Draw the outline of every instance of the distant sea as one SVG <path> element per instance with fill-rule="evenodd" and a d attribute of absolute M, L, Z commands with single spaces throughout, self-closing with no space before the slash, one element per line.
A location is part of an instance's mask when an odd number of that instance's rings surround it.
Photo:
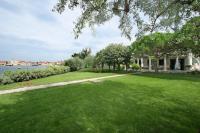
<path fill-rule="evenodd" d="M 21 66 L 0 66 L 0 75 L 1 75 L 6 71 L 10 71 L 23 70 L 28 70 L 39 69 L 43 69 L 48 67 L 46 66 L 41 66 L 43 65 L 35 66 L 23 66 L 19 65 Z"/>

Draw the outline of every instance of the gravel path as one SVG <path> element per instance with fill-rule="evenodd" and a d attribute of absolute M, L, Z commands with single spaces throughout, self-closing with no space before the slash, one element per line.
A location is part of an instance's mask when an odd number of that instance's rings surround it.
<path fill-rule="evenodd" d="M 0 95 L 7 94 L 15 93 L 20 92 L 29 91 L 31 90 L 42 89 L 50 87 L 61 86 L 72 84 L 74 84 L 86 82 L 91 81 L 91 82 L 95 82 L 102 79 L 112 78 L 114 77 L 125 76 L 125 74 L 118 74 L 120 75 L 105 76 L 104 77 L 92 78 L 80 80 L 78 80 L 63 82 L 55 83 L 43 85 L 33 86 L 20 88 L 7 90 L 2 90 L 0 91 Z"/>

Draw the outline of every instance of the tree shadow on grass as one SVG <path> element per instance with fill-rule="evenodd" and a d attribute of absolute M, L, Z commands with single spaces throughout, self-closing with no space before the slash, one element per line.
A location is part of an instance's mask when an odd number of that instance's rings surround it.
<path fill-rule="evenodd" d="M 139 74 L 133 74 L 136 76 L 148 77 L 153 78 L 165 79 L 170 80 L 183 80 L 195 82 L 200 82 L 200 74 L 192 75 L 194 74 L 187 74 L 175 73 L 177 74 L 173 73 L 141 73 Z"/>
<path fill-rule="evenodd" d="M 105 82 L 72 85 L 50 88 L 42 90 L 36 90 L 28 92 L 5 95 L 0 96 L 0 133 L 20 133 L 24 132 L 33 133 L 48 133 L 77 132 L 110 132 L 108 133 L 117 132 L 124 132 L 153 133 L 157 132 L 161 133 L 168 132 L 192 132 L 198 129 L 200 121 L 200 112 L 197 107 L 181 100 L 170 98 L 165 99 L 163 89 L 159 87 L 154 87 L 152 88 L 147 85 L 143 85 L 139 84 L 134 86 L 118 81 L 103 81 Z"/>

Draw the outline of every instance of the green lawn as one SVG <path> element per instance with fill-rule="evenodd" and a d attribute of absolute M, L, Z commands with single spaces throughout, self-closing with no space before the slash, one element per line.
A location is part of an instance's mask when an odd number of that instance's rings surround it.
<path fill-rule="evenodd" d="M 198 133 L 200 130 L 200 76 L 196 76 L 177 74 L 144 74 L 140 75 L 129 75 L 122 77 L 107 79 L 101 82 L 95 83 L 90 82 L 81 84 L 64 86 L 13 94 L 5 95 L 0 95 L 0 133 L 80 133 L 88 132 L 91 133 L 155 133 Z"/>
<path fill-rule="evenodd" d="M 69 72 L 69 73 L 57 75 L 44 78 L 31 80 L 31 81 L 20 82 L 6 85 L 0 85 L 0 90 L 11 89 L 23 87 L 28 86 L 40 85 L 45 84 L 60 82 L 75 80 L 83 79 L 88 78 L 98 77 L 112 75 L 114 74 L 110 73 L 100 73 L 84 72 Z"/>

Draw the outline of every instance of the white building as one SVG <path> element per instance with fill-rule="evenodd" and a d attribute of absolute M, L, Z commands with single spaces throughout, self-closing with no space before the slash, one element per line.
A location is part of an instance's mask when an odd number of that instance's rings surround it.
<path fill-rule="evenodd" d="M 147 70 L 151 71 L 155 69 L 156 63 L 158 64 L 158 70 L 164 71 L 177 70 L 187 71 L 196 70 L 200 71 L 200 58 L 195 58 L 191 52 L 188 52 L 187 55 L 183 56 L 165 55 L 163 57 L 159 58 L 158 62 L 154 61 L 156 60 L 148 56 L 147 55 L 139 58 L 135 58 L 135 63 L 139 64 L 143 70 Z"/>

